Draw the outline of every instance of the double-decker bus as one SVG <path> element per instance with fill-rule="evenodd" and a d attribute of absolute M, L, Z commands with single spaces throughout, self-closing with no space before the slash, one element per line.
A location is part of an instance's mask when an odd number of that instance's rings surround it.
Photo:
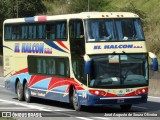
<path fill-rule="evenodd" d="M 147 102 L 148 88 L 149 81 L 148 54 L 145 40 L 139 16 L 133 13 L 125 12 L 84 12 L 84 13 L 49 16 L 38 16 L 23 18 L 8 19 L 4 21 L 3 42 L 4 75 L 5 79 L 5 87 L 11 91 L 17 94 L 18 100 L 20 101 L 24 100 L 31 103 L 32 98 L 35 97 L 47 99 L 69 103 L 73 106 L 75 110 L 81 110 L 82 106 L 96 106 L 119 105 L 122 109 L 129 110 L 133 104 L 143 103 Z M 157 70 L 157 62 L 156 57 L 152 54 L 154 65 L 154 70 Z"/>

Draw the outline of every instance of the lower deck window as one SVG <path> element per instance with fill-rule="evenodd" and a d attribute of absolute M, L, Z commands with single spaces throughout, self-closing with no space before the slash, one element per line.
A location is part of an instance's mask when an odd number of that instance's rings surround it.
<path fill-rule="evenodd" d="M 28 56 L 28 65 L 29 73 L 32 74 L 48 75 L 52 75 L 63 76 L 69 77 L 69 60 L 65 57 L 54 57 L 38 56 Z"/>

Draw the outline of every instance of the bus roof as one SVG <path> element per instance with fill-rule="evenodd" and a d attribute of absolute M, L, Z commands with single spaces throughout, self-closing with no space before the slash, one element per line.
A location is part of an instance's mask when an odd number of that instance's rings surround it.
<path fill-rule="evenodd" d="M 140 17 L 136 14 L 129 12 L 80 12 L 82 13 L 70 14 L 57 15 L 49 16 L 38 16 L 30 17 L 22 18 L 18 18 L 8 19 L 4 21 L 4 25 L 6 23 L 17 23 L 32 22 L 42 22 L 54 20 L 58 20 L 71 19 L 82 19 L 97 18 L 138 18 Z"/>

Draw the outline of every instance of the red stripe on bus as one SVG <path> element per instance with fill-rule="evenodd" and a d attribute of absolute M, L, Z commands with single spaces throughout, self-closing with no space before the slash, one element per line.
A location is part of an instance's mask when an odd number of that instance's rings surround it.
<path fill-rule="evenodd" d="M 62 41 L 57 41 L 58 45 L 59 44 L 64 48 L 68 50 L 69 50 L 63 43 Z"/>
<path fill-rule="evenodd" d="M 47 17 L 45 16 L 39 16 L 38 19 L 38 21 L 47 21 Z"/>
<path fill-rule="evenodd" d="M 43 81 L 41 80 L 46 80 L 46 78 L 51 78 L 47 76 L 44 76 L 32 75 L 29 82 L 28 86 L 30 87 L 37 83 L 38 82 Z"/>
<path fill-rule="evenodd" d="M 28 68 L 24 68 L 26 69 L 23 69 L 13 74 L 12 76 L 19 74 L 28 72 Z"/>

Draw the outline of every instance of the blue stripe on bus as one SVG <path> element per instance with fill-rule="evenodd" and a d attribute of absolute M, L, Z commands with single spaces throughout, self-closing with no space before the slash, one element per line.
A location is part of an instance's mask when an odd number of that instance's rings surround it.
<path fill-rule="evenodd" d="M 25 22 L 35 22 L 35 17 L 28 17 L 23 19 L 25 19 Z"/>
<path fill-rule="evenodd" d="M 62 49 L 53 42 L 51 41 L 44 41 L 44 43 L 45 43 L 51 47 L 62 52 L 68 53 Z"/>

